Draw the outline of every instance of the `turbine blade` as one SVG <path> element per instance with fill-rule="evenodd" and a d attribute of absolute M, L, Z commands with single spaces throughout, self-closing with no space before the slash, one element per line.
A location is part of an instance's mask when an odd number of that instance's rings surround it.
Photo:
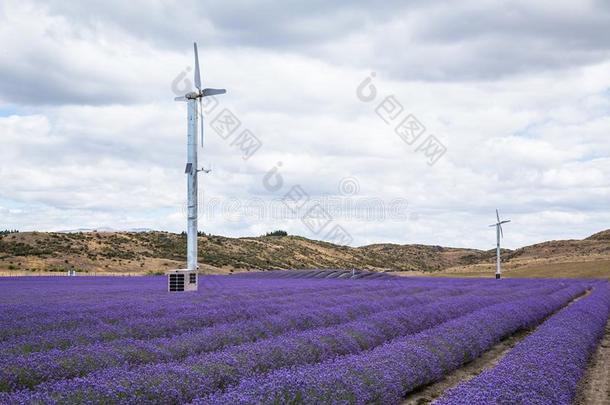
<path fill-rule="evenodd" d="M 498 209 L 496 209 L 497 219 L 498 224 L 500 221 L 500 219 Z"/>
<path fill-rule="evenodd" d="M 198 90 L 201 90 L 201 84 L 200 71 L 198 53 L 197 45 L 198 44 L 194 43 L 195 64 L 194 79 L 195 85 Z"/>
<path fill-rule="evenodd" d="M 204 97 L 208 96 L 212 96 L 216 95 L 225 94 L 226 93 L 226 89 L 213 89 L 207 88 L 202 91 L 202 94 Z"/>
<path fill-rule="evenodd" d="M 501 225 L 497 225 L 499 226 L 500 233 L 502 238 L 503 238 L 503 233 L 502 226 Z"/>
<path fill-rule="evenodd" d="M 502 223 L 500 224 L 507 223 L 511 222 L 511 220 L 505 220 L 500 222 Z"/>
<path fill-rule="evenodd" d="M 180 97 L 176 97 L 175 96 L 174 101 L 185 101 L 187 100 L 185 96 L 178 96 Z"/>

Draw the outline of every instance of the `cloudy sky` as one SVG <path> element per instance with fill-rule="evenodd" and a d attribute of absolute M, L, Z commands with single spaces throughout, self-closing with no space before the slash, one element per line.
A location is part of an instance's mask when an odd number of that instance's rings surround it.
<path fill-rule="evenodd" d="M 331 240 L 340 232 L 352 246 L 378 242 L 416 243 L 493 248 L 495 209 L 513 221 L 505 227 L 505 246 L 516 247 L 550 239 L 581 238 L 610 226 L 610 3 L 601 0 L 409 1 L 366 2 L 290 1 L 127 1 L 84 2 L 9 0 L 0 2 L 0 227 L 27 230 L 58 230 L 107 227 L 115 229 L 149 228 L 176 231 L 185 230 L 186 105 L 172 99 L 192 87 L 192 41 L 199 43 L 204 86 L 228 88 L 228 94 L 208 101 L 205 107 L 205 141 L 200 161 L 213 172 L 202 176 L 200 230 L 230 236 L 258 235 L 277 228 L 308 237 Z M 221 125 L 229 114 L 240 126 Z M 297 191 L 299 206 L 287 208 Z M 256 142 L 257 148 L 246 148 L 245 139 Z"/>

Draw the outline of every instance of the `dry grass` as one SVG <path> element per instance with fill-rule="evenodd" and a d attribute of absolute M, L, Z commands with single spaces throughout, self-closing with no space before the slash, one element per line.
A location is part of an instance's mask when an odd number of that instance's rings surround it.
<path fill-rule="evenodd" d="M 374 271 L 391 271 L 401 275 L 418 276 L 494 277 L 495 250 L 482 250 L 423 245 L 376 244 L 359 247 L 345 247 L 295 236 L 230 238 L 207 235 L 199 237 L 200 265 L 204 273 L 215 274 L 272 269 L 297 269 L 318 268 L 322 269 L 351 268 Z M 162 274 L 168 270 L 185 267 L 186 236 L 164 232 L 133 233 L 117 232 L 83 233 L 70 234 L 35 232 L 24 232 L 0 237 L 0 272 L 11 273 L 33 272 L 65 274 L 69 268 L 82 273 L 123 273 Z M 605 231 L 583 240 L 550 241 L 514 250 L 503 250 L 502 257 L 507 261 L 503 266 L 505 277 L 597 277 L 610 278 L 610 231 Z"/>
<path fill-rule="evenodd" d="M 514 265 L 507 265 L 503 267 L 502 275 L 506 278 L 601 278 L 610 279 L 610 260 L 606 259 L 595 260 L 564 262 L 541 262 L 536 262 Z M 429 275 L 443 277 L 488 277 L 493 278 L 495 273 L 495 266 L 486 264 L 457 268 L 453 268 Z"/>

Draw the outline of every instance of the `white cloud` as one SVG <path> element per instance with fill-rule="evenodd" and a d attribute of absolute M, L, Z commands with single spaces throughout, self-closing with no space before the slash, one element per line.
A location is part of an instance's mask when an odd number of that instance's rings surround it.
<path fill-rule="evenodd" d="M 488 227 L 496 207 L 514 222 L 506 230 L 505 245 L 511 247 L 559 237 L 581 237 L 609 226 L 610 131 L 609 45 L 599 34 L 609 10 L 593 2 L 532 5 L 521 2 L 507 3 L 494 15 L 498 2 L 470 1 L 449 7 L 446 2 L 418 2 L 411 8 L 392 3 L 378 10 L 364 2 L 339 8 L 323 3 L 318 13 L 295 13 L 283 3 L 264 2 L 260 9 L 237 2 L 214 4 L 215 9 L 176 7 L 121 4 L 67 7 L 53 3 L 7 2 L 0 9 L 0 39 L 7 56 L 0 59 L 0 203 L 0 228 L 52 230 L 104 226 L 115 228 L 147 227 L 177 231 L 184 229 L 185 105 L 173 102 L 172 81 L 191 64 L 190 40 L 206 38 L 201 47 L 204 83 L 230 90 L 215 111 L 207 116 L 207 124 L 221 108 L 229 108 L 264 144 L 248 162 L 243 160 L 238 150 L 207 127 L 203 162 L 214 170 L 202 178 L 206 198 L 270 201 L 282 197 L 293 185 L 300 185 L 313 198 L 324 196 L 341 198 L 337 187 L 342 178 L 355 177 L 360 189 L 355 198 L 406 199 L 409 203 L 407 221 L 360 221 L 336 215 L 333 223 L 342 225 L 354 238 L 354 244 L 379 242 L 420 243 L 491 248 L 495 237 Z M 260 234 L 273 228 L 315 237 L 299 220 L 273 217 L 232 220 L 228 214 L 202 220 L 202 230 L 235 236 Z M 426 133 L 415 145 L 407 145 L 374 113 L 378 102 L 391 94 L 426 126 Z M 435 134 L 447 148 L 446 154 L 432 167 L 417 146 L 428 134 Z M 374 70 L 378 99 L 365 104 L 356 98 L 356 87 Z M 280 161 L 284 185 L 273 193 L 262 186 L 263 175 Z M 275 15 L 278 19 L 247 19 L 247 14 Z M 478 19 L 469 25 L 459 22 L 474 15 Z M 517 23 L 524 25 L 515 41 Z M 565 39 L 579 27 L 573 41 Z"/>

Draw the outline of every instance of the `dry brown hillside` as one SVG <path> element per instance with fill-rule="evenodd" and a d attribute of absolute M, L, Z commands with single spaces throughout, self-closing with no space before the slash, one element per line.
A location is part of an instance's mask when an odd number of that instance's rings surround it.
<path fill-rule="evenodd" d="M 218 273 L 266 269 L 343 268 L 357 268 L 376 271 L 394 271 L 412 274 L 457 274 L 463 275 L 488 274 L 493 267 L 495 251 L 422 245 L 377 244 L 354 248 L 336 245 L 295 236 L 269 236 L 236 238 L 208 235 L 200 237 L 200 266 L 204 271 Z M 158 273 L 184 266 L 186 235 L 163 232 L 91 232 L 69 233 L 19 232 L 0 236 L 0 271 L 4 274 L 19 274 L 25 272 L 64 272 L 70 269 L 92 273 Z M 550 241 L 514 250 L 503 250 L 506 272 L 550 265 L 583 263 L 594 271 L 598 265 L 610 265 L 610 231 L 604 231 L 582 240 Z"/>
<path fill-rule="evenodd" d="M 244 238 L 228 238 L 220 236 L 199 236 L 201 268 L 213 272 L 225 272 L 239 270 L 323 268 L 357 268 L 373 270 L 419 270 L 430 271 L 442 269 L 452 265 L 471 263 L 481 252 L 468 249 L 457 249 L 419 245 L 373 245 L 356 248 L 345 247 L 295 236 L 268 236 Z M 184 266 L 186 239 L 184 235 L 164 232 L 143 232 L 137 233 L 117 232 L 54 233 L 32 232 L 19 232 L 0 237 L 0 271 L 29 271 L 64 272 L 72 268 L 85 272 L 135 272 L 154 273 Z"/>
<path fill-rule="evenodd" d="M 581 240 L 559 240 L 549 241 L 503 252 L 503 272 L 505 276 L 512 277 L 581 277 L 585 278 L 596 277 L 610 278 L 610 230 L 606 230 Z M 460 265 L 447 268 L 436 275 L 482 276 L 491 274 L 495 267 L 493 254 L 485 260 L 465 266 Z"/>

